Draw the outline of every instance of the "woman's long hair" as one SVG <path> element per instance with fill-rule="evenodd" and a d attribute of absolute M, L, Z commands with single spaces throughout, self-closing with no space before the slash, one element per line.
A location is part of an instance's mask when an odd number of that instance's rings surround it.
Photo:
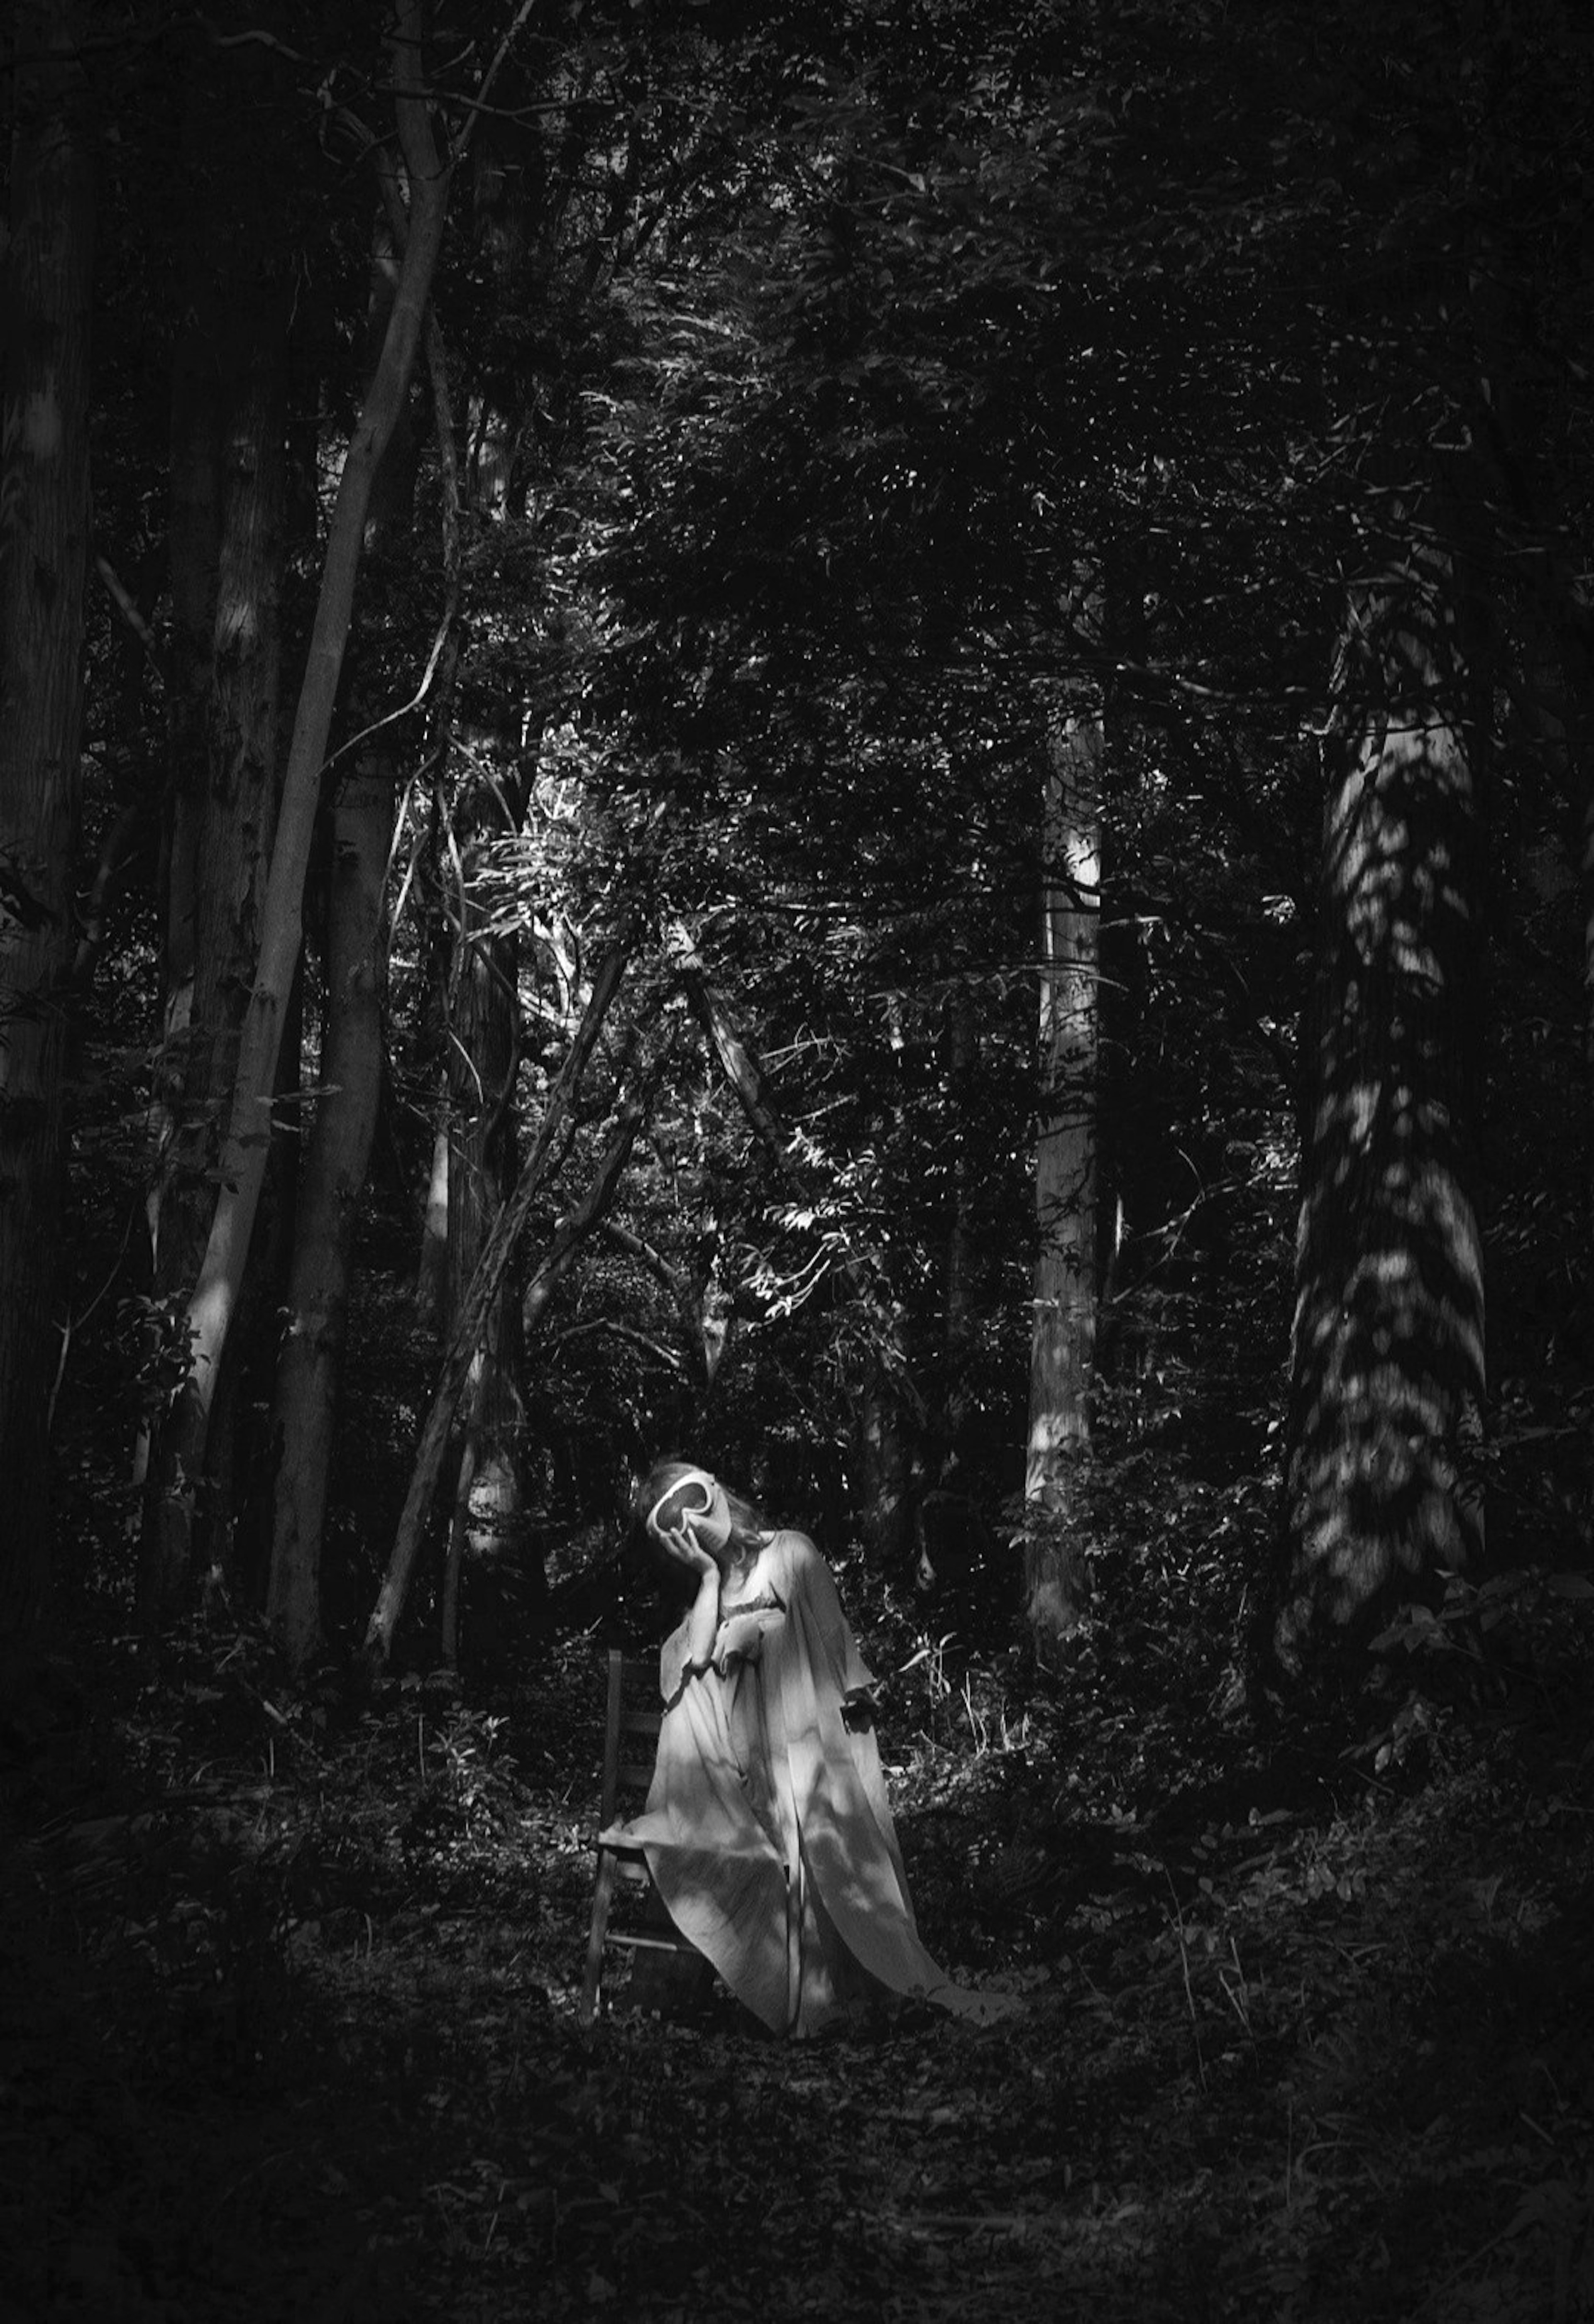
<path fill-rule="evenodd" d="M 658 1559 L 666 1556 L 646 1520 L 660 1500 L 672 1496 L 672 1486 L 713 1473 L 699 1464 L 676 1458 L 657 1462 L 636 1490 L 633 1504 L 634 1519 L 651 1553 Z M 734 1563 L 744 1563 L 755 1554 L 774 1529 L 759 1507 L 717 1479 L 725 1495 L 731 1524 L 727 1547 Z M 679 1523 L 681 1511 L 665 1511 Z M 683 1508 L 692 1506 L 692 1499 L 683 1496 Z M 671 1560 L 672 1577 L 681 1572 Z"/>

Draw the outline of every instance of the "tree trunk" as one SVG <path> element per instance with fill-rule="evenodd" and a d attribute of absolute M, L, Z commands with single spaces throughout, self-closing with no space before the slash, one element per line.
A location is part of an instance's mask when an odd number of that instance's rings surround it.
<path fill-rule="evenodd" d="M 382 355 L 344 462 L 286 769 L 283 801 L 263 910 L 261 949 L 242 1031 L 222 1149 L 220 1186 L 199 1276 L 188 1308 L 189 1364 L 176 1402 L 171 1497 L 189 1505 L 202 1462 L 221 1360 L 235 1316 L 265 1175 L 271 1110 L 286 1011 L 301 945 L 303 890 L 330 724 L 338 690 L 372 486 L 405 396 L 441 235 L 449 178 L 438 161 L 421 84 L 418 0 L 405 0 L 393 47 L 396 111 L 406 158 L 411 199 L 408 237 Z"/>
<path fill-rule="evenodd" d="M 168 933 L 168 1079 L 174 1086 L 169 1148 L 156 1185 L 157 1287 L 173 1295 L 193 1285 L 215 1197 L 219 1122 L 232 1083 L 260 927 L 265 869 L 276 819 L 281 656 L 279 605 L 285 556 L 287 305 L 268 287 L 247 309 L 217 320 L 227 345 L 219 359 L 213 343 L 181 366 L 189 375 L 173 405 L 190 429 L 173 477 L 174 595 L 184 613 L 178 666 L 186 678 L 172 708 L 174 753 Z M 145 1619 L 158 1622 L 174 1608 L 193 1576 L 193 1494 L 161 1491 L 152 1504 L 140 1581 Z M 219 1383 L 207 1470 L 205 1552 L 218 1567 L 231 1570 L 230 1477 L 247 1459 L 232 1442 L 250 1399 L 236 1390 L 241 1351 L 236 1340 L 225 1379 Z M 256 1273 L 249 1301 L 257 1333 L 277 1305 L 281 1289 Z M 218 458 L 221 523 L 211 540 L 209 466 Z M 206 581 L 214 586 L 204 646 L 194 629 Z M 205 680 L 201 736 L 190 733 L 198 715 L 190 692 Z M 158 1454 L 166 1479 L 171 1447 L 162 1444 Z"/>
<path fill-rule="evenodd" d="M 941 1400 L 941 1481 L 967 1467 L 967 1425 L 974 1406 L 971 1380 L 976 1354 L 977 1328 L 974 1293 L 976 1241 L 973 1227 L 975 1111 L 979 1044 L 971 992 L 966 980 L 959 980 L 947 1003 L 947 1093 L 952 1126 L 951 1195 L 943 1261 L 941 1331 L 943 1392 Z"/>
<path fill-rule="evenodd" d="M 538 1134 L 514 1188 L 495 1222 L 463 1301 L 422 1435 L 387 1572 L 366 1628 L 363 1653 L 369 1675 L 379 1676 L 385 1668 L 407 1595 L 459 1398 L 532 1204 L 560 1162 L 576 1093 L 620 983 L 633 937 L 627 929 L 601 961 L 564 1063 L 549 1093 Z"/>
<path fill-rule="evenodd" d="M 162 872 L 164 941 L 162 1048 L 157 1067 L 154 1173 L 148 1203 L 152 1259 L 156 1292 L 183 1292 L 194 1278 L 202 1250 L 202 1222 L 196 1202 L 178 1190 L 203 1169 L 199 1157 L 185 1157 L 185 1089 L 194 1009 L 199 835 L 207 788 L 209 713 L 220 540 L 222 393 L 211 336 L 195 319 L 179 337 L 173 364 L 167 534 L 171 621 L 167 727 L 168 774 Z M 195 236 L 193 254 L 204 248 L 203 236 Z"/>
<path fill-rule="evenodd" d="M 527 1340 L 536 1333 L 550 1303 L 588 1240 L 604 1222 L 617 1192 L 636 1139 L 647 1118 L 668 1058 L 667 1046 L 619 1105 L 612 1134 L 584 1195 L 560 1222 L 531 1275 L 524 1298 L 521 1321 Z M 484 1429 L 480 1406 L 490 1375 L 478 1370 L 471 1405 L 445 1570 L 440 1628 L 441 1662 L 446 1669 L 458 1668 L 459 1583 L 466 1545 L 480 1555 L 491 1545 L 477 1536 L 500 1527 L 505 1522 L 500 1497 L 505 1488 L 481 1462 Z"/>
<path fill-rule="evenodd" d="M 1380 575 L 1356 591 L 1339 673 L 1339 706 L 1325 747 L 1327 781 L 1312 1076 L 1302 1173 L 1284 1532 L 1271 1599 L 1271 1662 L 1288 1679 L 1396 1588 L 1419 1591 L 1472 1554 L 1478 1528 L 1461 1465 L 1465 1434 L 1478 1425 L 1485 1387 L 1484 1287 L 1479 1237 L 1469 1183 L 1481 825 L 1468 665 L 1453 558 L 1425 510 Z"/>
<path fill-rule="evenodd" d="M 0 1700 L 19 1700 L 44 1618 L 50 1572 L 49 1414 L 63 1345 L 57 1283 L 66 993 L 75 953 L 71 890 L 79 811 L 84 602 L 88 530 L 88 364 L 92 284 L 93 169 L 72 46 L 81 28 L 72 6 L 25 5 L 16 12 L 13 55 L 14 119 L 4 305 L 9 326 L 5 369 L 0 542 L 0 1468 L 5 1507 L 0 1556 Z"/>
<path fill-rule="evenodd" d="M 391 773 L 381 762 L 344 783 L 335 805 L 326 969 L 326 1028 L 320 1060 L 321 1093 L 314 1115 L 300 1189 L 299 1227 L 289 1290 L 289 1322 L 277 1372 L 273 1433 L 278 1451 L 267 1618 L 295 1671 L 302 1670 L 320 1644 L 320 1556 L 338 1389 L 347 1331 L 350 1243 L 377 1118 L 383 1058 L 380 961 L 385 872 L 394 804 Z"/>
<path fill-rule="evenodd" d="M 475 845 L 469 845 L 457 936 L 459 961 L 449 1021 L 450 1109 L 454 1129 L 448 1165 L 448 1328 L 452 1332 L 489 1232 L 514 1182 L 514 1094 L 519 1062 L 518 946 L 513 936 L 497 936 L 472 925 L 479 910 L 472 897 Z M 468 1425 L 457 1491 L 456 1550 L 500 1558 L 514 1554 L 524 1509 L 520 1446 L 525 1415 L 518 1379 L 521 1327 L 507 1282 L 487 1316 L 472 1368 Z"/>
<path fill-rule="evenodd" d="M 439 1100 L 423 1204 L 421 1250 L 417 1273 L 415 1302 L 418 1320 L 443 1340 L 447 1335 L 449 1295 L 449 1223 L 451 1170 L 451 1143 L 449 1106 L 445 1096 Z"/>
<path fill-rule="evenodd" d="M 515 1095 L 521 1053 L 519 934 L 481 927 L 478 893 L 485 862 L 484 832 L 513 841 L 520 832 L 529 790 L 515 745 L 487 737 L 489 757 L 514 769 L 498 779 L 474 782 L 457 818 L 470 837 L 451 851 L 461 873 L 451 949 L 439 1012 L 444 1040 L 449 1144 L 433 1164 L 420 1292 L 423 1303 L 430 1292 L 433 1200 L 441 1193 L 446 1212 L 446 1263 L 441 1271 L 446 1336 L 458 1320 L 458 1304 L 473 1275 L 488 1228 L 512 1191 L 516 1172 Z M 515 1563 L 527 1546 L 523 1455 L 524 1409 L 519 1380 L 520 1323 L 505 1286 L 486 1320 L 477 1355 L 449 1553 L 445 1611 L 445 1654 L 451 1659 L 456 1640 L 459 1563 L 465 1545 L 482 1557 Z M 509 242 L 517 251 L 527 211 L 501 169 L 485 162 L 477 147 L 476 189 L 477 240 L 497 249 L 500 305 L 509 291 L 501 230 L 509 217 L 518 222 Z M 428 350 L 450 505 L 459 506 L 447 373 L 440 341 Z M 450 598 L 458 603 L 460 562 L 457 523 L 448 539 Z M 540 1593 L 545 1584 L 542 1567 L 526 1561 L 522 1578 Z M 472 468 L 468 493 L 477 517 L 484 512 Z M 496 188 L 502 200 L 484 202 L 484 185 Z M 433 834 L 444 823 L 440 799 Z M 451 687 L 443 696 L 451 719 Z"/>
<path fill-rule="evenodd" d="M 294 1671 L 303 1671 L 321 1643 L 321 1552 L 338 1399 L 347 1337 L 354 1232 L 379 1114 L 383 1072 L 385 890 L 399 775 L 390 727 L 362 745 L 353 772 L 336 786 L 332 806 L 332 858 L 326 908 L 326 969 L 320 1082 L 301 1173 L 288 1301 L 288 1325 L 276 1368 L 272 1435 L 276 1459 L 266 1601 L 268 1618 Z M 406 409 L 401 408 L 372 489 L 366 528 L 374 604 L 403 600 L 413 556 L 418 445 Z M 376 219 L 369 315 L 373 364 L 378 362 L 399 270 L 385 207 Z M 349 695 L 348 720 L 357 734 L 377 724 L 383 706 L 357 654 Z"/>
<path fill-rule="evenodd" d="M 856 1475 L 855 1506 L 861 1534 L 877 1570 L 895 1579 L 905 1578 L 911 1569 L 913 1536 L 913 1491 L 916 1446 L 905 1399 L 897 1383 L 907 1379 L 905 1321 L 899 1307 L 885 1308 L 876 1300 L 873 1320 L 876 1334 L 885 1345 L 873 1353 L 856 1393 L 852 1442 Z"/>
<path fill-rule="evenodd" d="M 1101 877 L 1100 786 L 1104 724 L 1099 694 L 1089 682 L 1080 682 L 1052 734 L 1043 798 L 1039 1118 L 1034 1170 L 1037 1231 L 1025 1480 L 1024 1577 L 1027 1622 L 1040 1650 L 1075 1628 L 1088 1590 L 1088 1572 L 1073 1536 L 1078 1482 L 1090 1443 L 1090 1405 L 1097 1315 L 1098 1102 Z M 1099 623 L 1095 595 L 1090 596 L 1090 620 Z"/>
<path fill-rule="evenodd" d="M 867 1315 L 875 1344 L 856 1397 L 853 1449 L 857 1470 L 856 1513 L 871 1549 L 886 1572 L 906 1572 L 913 1530 L 912 1491 L 913 1452 L 905 1415 L 912 1399 L 903 1392 L 908 1371 L 904 1314 L 888 1288 L 870 1267 L 847 1251 L 839 1264 Z M 682 991 L 758 1141 L 785 1183 L 802 1194 L 809 1190 L 793 1143 L 771 1097 L 761 1064 L 739 1031 L 722 997 L 708 981 L 685 930 L 676 930 L 672 947 Z"/>

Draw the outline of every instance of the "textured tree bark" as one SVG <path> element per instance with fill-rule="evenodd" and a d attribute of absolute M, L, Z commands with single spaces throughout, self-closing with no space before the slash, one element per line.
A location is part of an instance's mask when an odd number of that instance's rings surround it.
<path fill-rule="evenodd" d="M 1043 797 L 1038 1124 L 1035 1161 L 1036 1244 L 1025 1484 L 1024 1587 L 1027 1624 L 1040 1650 L 1075 1628 L 1089 1586 L 1084 1563 L 1071 1535 L 1077 1481 L 1090 1445 L 1090 1404 L 1098 1306 L 1097 1236 L 1101 864 L 1100 785 L 1104 735 L 1100 694 L 1088 679 L 1073 686 L 1052 736 Z M 1087 599 L 1092 628 L 1098 627 L 1099 604 L 1093 591 Z"/>
<path fill-rule="evenodd" d="M 1470 659 L 1454 557 L 1431 508 L 1415 512 L 1383 571 L 1355 591 L 1339 677 L 1339 711 L 1324 748 L 1327 777 L 1313 1057 L 1300 1214 L 1284 1524 L 1271 1602 L 1271 1663 L 1291 1679 L 1399 1587 L 1418 1591 L 1474 1554 L 1479 1521 L 1464 1472 L 1464 1441 L 1479 1422 L 1485 1388 L 1485 1293 L 1470 1154 L 1478 979 L 1480 817 Z"/>
<path fill-rule="evenodd" d="M 89 521 L 88 390 L 94 224 L 94 167 L 72 45 L 81 28 L 78 9 L 56 4 L 20 5 L 14 24 L 14 120 L 8 245 L 1 290 L 9 327 L 4 375 L 4 452 L 0 466 L 0 1475 L 5 1480 L 5 1520 L 0 1526 L 0 1702 L 19 1702 L 46 1615 L 51 1555 L 48 1416 L 62 1351 L 58 1264 L 66 996 L 75 953 L 71 888 L 79 795 L 83 616 Z"/>
<path fill-rule="evenodd" d="M 168 1493 L 181 1513 L 191 1510 L 195 1480 L 201 1470 L 221 1361 L 235 1316 L 265 1176 L 272 1104 L 288 1005 L 301 948 L 303 890 L 329 729 L 338 689 L 372 488 L 406 392 L 441 236 L 448 179 L 437 158 L 420 78 L 419 0 L 405 0 L 393 43 L 396 109 L 412 198 L 408 237 L 382 355 L 344 462 L 285 772 L 283 800 L 263 908 L 261 945 L 227 1107 L 218 1198 L 199 1277 L 188 1306 L 189 1365 L 171 1416 L 173 1459 Z"/>

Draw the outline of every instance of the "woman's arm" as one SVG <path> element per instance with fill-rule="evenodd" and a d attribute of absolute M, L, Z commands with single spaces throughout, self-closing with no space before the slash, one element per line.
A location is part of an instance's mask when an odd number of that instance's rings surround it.
<path fill-rule="evenodd" d="M 791 1532 L 782 1537 L 787 1548 L 788 1571 L 793 1593 L 802 1599 L 816 1638 L 826 1657 L 839 1693 L 847 1700 L 873 1698 L 876 1687 L 874 1676 L 859 1655 L 827 1563 L 813 1543 L 805 1536 Z"/>
<path fill-rule="evenodd" d="M 673 1635 L 662 1659 L 661 1678 L 667 1709 L 673 1704 L 686 1681 L 711 1665 L 719 1622 L 720 1571 L 715 1560 L 698 1542 L 690 1523 L 660 1536 L 674 1554 L 698 1575 L 696 1596 L 685 1622 Z M 672 1650 L 678 1639 L 681 1643 L 679 1665 Z"/>
<path fill-rule="evenodd" d="M 718 1568 L 711 1561 L 702 1573 L 689 1619 L 686 1657 L 686 1674 L 707 1668 L 712 1662 L 719 1619 L 720 1577 Z"/>

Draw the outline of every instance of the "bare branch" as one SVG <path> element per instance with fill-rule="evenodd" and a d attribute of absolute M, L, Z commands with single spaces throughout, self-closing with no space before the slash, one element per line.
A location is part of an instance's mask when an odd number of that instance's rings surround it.
<path fill-rule="evenodd" d="M 165 656 L 159 641 L 136 604 L 107 559 L 101 554 L 95 558 L 96 570 L 125 624 L 141 644 L 151 665 L 164 687 L 170 686 L 170 677 Z"/>
<path fill-rule="evenodd" d="M 679 1352 L 669 1349 L 639 1330 L 615 1318 L 604 1316 L 582 1321 L 568 1326 L 551 1340 L 550 1350 L 555 1352 L 570 1341 L 579 1337 L 600 1333 L 615 1338 L 635 1347 L 679 1376 L 684 1376 L 687 1370 L 686 1361 Z"/>

